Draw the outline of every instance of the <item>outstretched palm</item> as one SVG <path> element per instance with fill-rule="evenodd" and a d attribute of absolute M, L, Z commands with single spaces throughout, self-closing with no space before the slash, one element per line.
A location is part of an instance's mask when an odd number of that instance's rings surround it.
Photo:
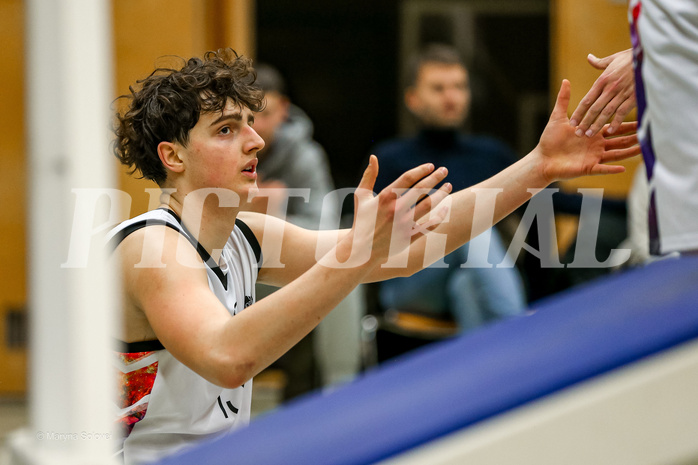
<path fill-rule="evenodd" d="M 636 122 L 623 123 L 615 133 L 616 137 L 612 137 L 607 133 L 606 128 L 601 132 L 591 137 L 579 137 L 575 135 L 575 129 L 570 126 L 567 111 L 570 98 L 570 81 L 564 80 L 560 89 L 555 106 L 537 147 L 542 157 L 542 170 L 546 180 L 550 182 L 587 175 L 613 174 L 623 172 L 625 168 L 619 165 L 607 165 L 606 163 L 623 160 L 639 154 L 641 149 L 637 144 L 637 137 L 635 133 L 637 126 Z"/>
<path fill-rule="evenodd" d="M 375 256 L 387 258 L 389 251 L 395 253 L 405 248 L 417 239 L 433 230 L 445 217 L 447 211 L 438 207 L 451 191 L 451 186 L 448 182 L 434 191 L 435 186 L 447 176 L 446 169 L 437 169 L 431 164 L 421 165 L 406 172 L 375 196 L 373 190 L 378 172 L 378 160 L 373 154 L 355 193 L 355 216 L 352 230 L 354 235 L 371 238 L 373 251 Z"/>

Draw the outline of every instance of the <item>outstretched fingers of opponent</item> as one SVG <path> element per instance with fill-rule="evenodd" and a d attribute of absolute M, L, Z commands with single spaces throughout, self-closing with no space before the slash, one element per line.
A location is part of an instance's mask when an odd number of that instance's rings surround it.
<path fill-rule="evenodd" d="M 633 67 L 632 62 L 633 58 L 631 48 L 603 58 L 598 58 L 590 54 L 587 59 L 593 67 L 603 71 L 591 88 L 583 98 L 571 116 L 570 123 L 575 128 L 578 136 L 585 134 L 589 137 L 595 136 L 604 125 L 615 114 L 610 124 L 609 133 L 616 132 L 624 119 L 636 105 Z"/>

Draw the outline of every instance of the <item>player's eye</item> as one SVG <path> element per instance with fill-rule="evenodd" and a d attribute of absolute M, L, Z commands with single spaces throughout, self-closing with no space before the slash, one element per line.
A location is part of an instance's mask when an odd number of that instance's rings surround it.
<path fill-rule="evenodd" d="M 219 131 L 219 133 L 223 135 L 227 135 L 231 133 L 231 131 L 230 127 L 226 126 L 223 126 Z"/>

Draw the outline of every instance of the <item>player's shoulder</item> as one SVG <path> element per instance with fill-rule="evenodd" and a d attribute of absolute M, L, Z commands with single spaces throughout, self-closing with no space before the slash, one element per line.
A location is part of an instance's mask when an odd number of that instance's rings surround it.
<path fill-rule="evenodd" d="M 182 232 L 169 224 L 159 223 L 134 230 L 120 240 L 114 247 L 114 253 L 120 257 L 126 273 L 133 268 L 140 269 L 163 269 L 170 265 L 187 264 L 197 267 L 202 262 L 195 248 Z"/>

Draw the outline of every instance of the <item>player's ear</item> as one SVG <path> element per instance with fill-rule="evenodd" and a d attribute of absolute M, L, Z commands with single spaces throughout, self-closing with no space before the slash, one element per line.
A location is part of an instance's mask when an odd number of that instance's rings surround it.
<path fill-rule="evenodd" d="M 178 173 L 184 172 L 184 164 L 182 158 L 179 153 L 180 144 L 164 141 L 158 144 L 157 150 L 159 158 L 167 170 Z"/>

